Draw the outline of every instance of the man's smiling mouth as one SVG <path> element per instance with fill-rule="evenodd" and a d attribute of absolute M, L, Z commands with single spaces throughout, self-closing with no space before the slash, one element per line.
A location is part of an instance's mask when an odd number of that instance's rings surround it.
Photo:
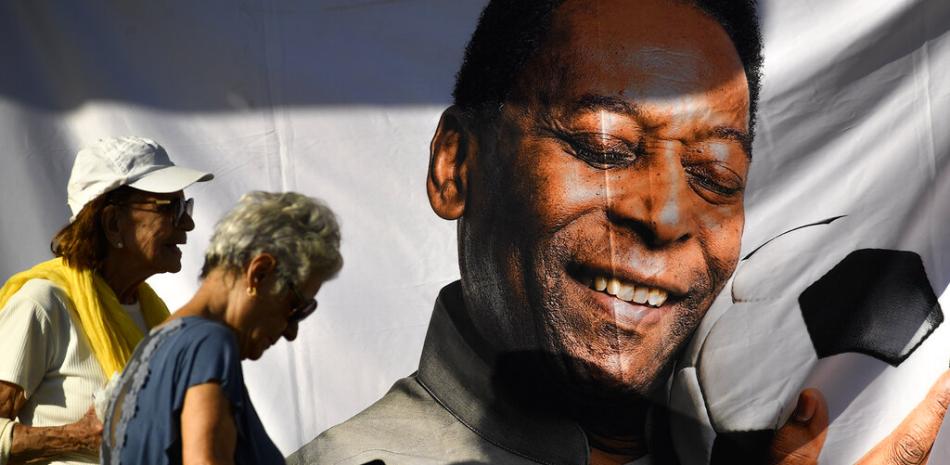
<path fill-rule="evenodd" d="M 599 267 L 585 269 L 575 269 L 574 282 L 588 289 L 591 293 L 597 308 L 614 324 L 621 330 L 642 333 L 645 327 L 658 324 L 662 319 L 671 315 L 672 308 L 683 296 L 646 279 L 638 279 L 635 273 L 628 270 L 614 273 Z"/>
<path fill-rule="evenodd" d="M 622 268 L 612 269 L 613 267 L 595 263 L 585 262 L 580 263 L 576 262 L 566 265 L 567 274 L 580 284 L 603 297 L 602 302 L 612 307 L 615 313 L 618 308 L 628 312 L 638 308 L 637 312 L 648 311 L 663 308 L 680 301 L 686 294 L 686 287 L 677 285 L 671 278 L 652 275 L 646 276 L 634 269 Z"/>
<path fill-rule="evenodd" d="M 666 301 L 669 293 L 665 290 L 631 282 L 624 281 L 615 277 L 610 277 L 601 275 L 597 275 L 586 279 L 586 283 L 588 287 L 596 291 L 605 293 L 626 302 L 631 302 L 642 305 L 647 305 L 657 308 L 662 306 Z"/>

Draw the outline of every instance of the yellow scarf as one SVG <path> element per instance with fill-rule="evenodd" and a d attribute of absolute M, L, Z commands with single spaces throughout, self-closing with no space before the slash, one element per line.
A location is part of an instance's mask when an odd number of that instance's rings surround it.
<path fill-rule="evenodd" d="M 90 270 L 79 270 L 67 266 L 60 257 L 36 265 L 30 269 L 14 275 L 0 289 L 0 312 L 9 300 L 30 279 L 47 279 L 65 290 L 72 301 L 76 319 L 104 373 L 108 379 L 114 372 L 120 372 L 128 361 L 135 347 L 143 338 L 143 334 L 122 307 L 115 293 L 99 275 Z M 138 288 L 138 301 L 147 327 L 151 328 L 165 320 L 170 315 L 166 305 L 144 281 Z"/>

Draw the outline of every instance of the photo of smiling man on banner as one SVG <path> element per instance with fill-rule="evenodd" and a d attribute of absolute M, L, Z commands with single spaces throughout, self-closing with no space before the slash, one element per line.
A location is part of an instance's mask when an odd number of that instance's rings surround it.
<path fill-rule="evenodd" d="M 738 260 L 744 220 L 743 196 L 749 169 L 761 64 L 758 22 L 754 2 L 650 2 L 599 1 L 490 2 L 483 12 L 456 80 L 454 104 L 444 112 L 432 140 L 427 184 L 430 206 L 443 219 L 457 220 L 461 280 L 443 288 L 435 305 L 417 373 L 398 381 L 382 399 L 348 421 L 322 434 L 288 459 L 293 464 L 433 463 L 666 464 L 694 455 L 673 445 L 682 431 L 671 427 L 666 387 L 676 357 L 732 275 Z M 707 459 L 714 463 L 817 463 L 830 419 L 820 391 L 808 390 L 793 398 L 779 430 L 734 442 L 722 435 Z M 926 455 L 941 420 L 918 410 L 877 448 L 885 451 L 917 440 Z M 928 413 L 946 394 L 946 381 L 921 405 Z M 888 463 L 872 452 L 863 463 Z M 926 337 L 939 321 L 932 318 L 923 331 Z"/>
<path fill-rule="evenodd" d="M 200 208 L 180 255 L 181 273 L 156 275 L 147 282 L 170 308 L 181 308 L 198 290 L 200 269 L 217 219 L 247 191 L 297 192 L 332 204 L 340 225 L 345 268 L 320 290 L 320 308 L 298 326 L 294 344 L 276 341 L 257 362 L 240 364 L 247 396 L 278 454 L 292 464 L 752 464 L 893 465 L 946 462 L 950 291 L 950 99 L 950 2 L 943 0 L 836 0 L 823 3 L 770 0 L 228 0 L 145 2 L 91 0 L 79 2 L 0 2 L 0 62 L 8 72 L 0 73 L 0 186 L 0 281 L 49 257 L 49 239 L 69 218 L 65 187 L 77 150 L 98 140 L 138 133 L 161 141 L 177 163 L 215 172 L 215 183 L 188 187 Z M 0 449 L 12 451 L 29 414 L 10 407 L 0 432 Z"/>

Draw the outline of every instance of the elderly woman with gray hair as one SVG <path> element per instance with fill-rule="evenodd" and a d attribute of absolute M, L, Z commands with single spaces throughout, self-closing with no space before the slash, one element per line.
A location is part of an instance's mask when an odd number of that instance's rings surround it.
<path fill-rule="evenodd" d="M 192 299 L 141 342 L 114 390 L 105 416 L 101 458 L 103 464 L 259 464 L 284 463 L 283 457 L 264 430 L 245 389 L 240 360 L 256 359 L 282 336 L 290 341 L 296 337 L 298 324 L 316 309 L 315 295 L 325 281 L 331 279 L 342 266 L 339 229 L 333 212 L 319 201 L 300 194 L 255 192 L 245 195 L 237 206 L 219 220 L 205 256 L 201 286 Z"/>

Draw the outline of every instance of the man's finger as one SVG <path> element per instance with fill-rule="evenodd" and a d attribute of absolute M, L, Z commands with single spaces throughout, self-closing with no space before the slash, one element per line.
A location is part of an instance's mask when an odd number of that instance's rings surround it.
<path fill-rule="evenodd" d="M 893 432 L 859 461 L 858 465 L 918 465 L 925 464 L 950 404 L 950 370 L 941 376 L 928 393 L 926 397 Z"/>
<path fill-rule="evenodd" d="M 786 424 L 777 431 L 770 450 L 770 463 L 776 465 L 813 465 L 818 463 L 818 458 L 825 441 L 829 420 L 827 404 L 820 392 L 814 389 L 805 389 L 800 394 L 796 408 Z"/>

